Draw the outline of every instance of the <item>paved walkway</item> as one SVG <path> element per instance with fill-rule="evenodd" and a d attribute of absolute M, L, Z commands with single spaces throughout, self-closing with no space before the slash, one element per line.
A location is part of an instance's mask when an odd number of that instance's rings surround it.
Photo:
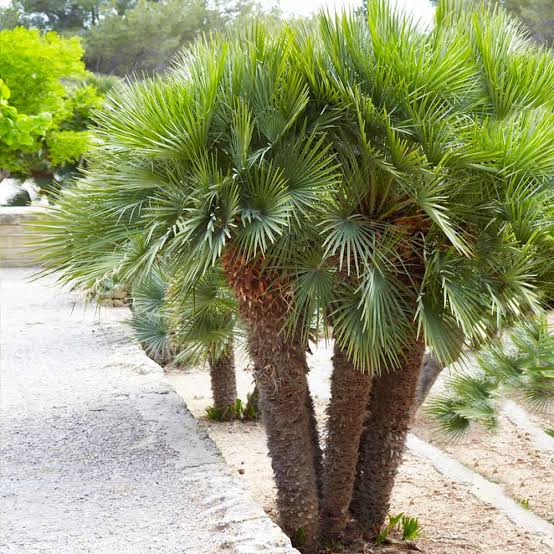
<path fill-rule="evenodd" d="M 207 435 L 201 430 L 175 392 L 162 382 L 162 371 L 131 341 L 125 323 L 128 310 L 85 307 L 79 295 L 67 293 L 45 281 L 29 282 L 30 270 L 0 269 L 1 427 L 0 553 L 146 553 L 150 552 L 196 554 L 225 553 L 247 554 L 261 552 L 294 553 L 289 541 L 257 505 L 246 496 Z"/>

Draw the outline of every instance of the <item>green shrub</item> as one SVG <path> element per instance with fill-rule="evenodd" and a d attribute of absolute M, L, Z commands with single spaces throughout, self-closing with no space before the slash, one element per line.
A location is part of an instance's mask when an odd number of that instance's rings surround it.
<path fill-rule="evenodd" d="M 10 104 L 11 92 L 4 81 L 0 79 L 0 168 L 14 171 L 25 170 L 25 160 L 24 156 L 40 150 L 41 142 L 52 125 L 52 116 L 47 112 L 32 116 L 20 113 L 17 108 Z"/>
<path fill-rule="evenodd" d="M 502 399 L 509 395 L 515 395 L 533 410 L 546 411 L 551 407 L 554 400 L 554 337 L 550 333 L 546 315 L 516 325 L 511 332 L 509 342 L 503 337 L 499 337 L 490 344 L 482 348 L 477 357 L 479 368 L 476 372 L 466 372 L 453 376 L 447 383 L 447 392 L 431 400 L 427 411 L 433 419 L 437 430 L 443 437 L 454 440 L 463 437 L 475 422 L 493 431 L 498 425 L 497 412 Z"/>
<path fill-rule="evenodd" d="M 89 77 L 82 60 L 83 51 L 78 38 L 65 38 L 53 32 L 42 34 L 38 31 L 19 27 L 11 30 L 0 31 L 0 90 L 0 169 L 23 176 L 32 174 L 46 176 L 50 179 L 58 169 L 77 165 L 89 145 L 87 128 L 93 110 L 101 106 L 102 97 L 93 84 L 86 81 Z"/>
<path fill-rule="evenodd" d="M 56 167 L 62 167 L 68 164 L 74 164 L 78 163 L 83 153 L 88 149 L 89 141 L 89 133 L 86 131 L 54 131 L 48 135 L 46 143 L 49 151 L 49 159 L 51 164 Z"/>

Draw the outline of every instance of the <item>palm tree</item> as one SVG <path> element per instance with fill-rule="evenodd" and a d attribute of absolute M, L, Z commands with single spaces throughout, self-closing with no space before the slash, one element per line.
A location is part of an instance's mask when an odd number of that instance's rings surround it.
<path fill-rule="evenodd" d="M 213 268 L 197 281 L 191 290 L 183 290 L 181 277 L 178 267 L 173 271 L 174 277 L 169 286 L 167 311 L 169 319 L 172 323 L 173 339 L 179 352 L 175 357 L 175 362 L 200 363 L 207 363 L 210 371 L 212 393 L 215 412 L 221 420 L 233 419 L 236 415 L 234 408 L 237 398 L 234 344 L 240 333 L 237 323 L 237 306 L 231 292 L 226 285 L 221 269 Z"/>
<path fill-rule="evenodd" d="M 444 364 L 458 357 L 464 342 L 483 340 L 491 322 L 537 309 L 543 245 L 540 239 L 554 171 L 553 63 L 549 55 L 526 42 L 503 13 L 480 12 L 469 25 L 464 13 L 439 6 L 436 28 L 424 32 L 380 2 L 374 2 L 365 21 L 356 16 L 320 17 L 318 28 L 300 29 L 287 26 L 269 31 L 256 24 L 237 38 L 204 40 L 187 51 L 169 76 L 123 86 L 113 93 L 98 117 L 97 142 L 86 177 L 62 197 L 43 225 L 44 262 L 71 282 L 89 278 L 117 264 L 128 277 L 142 275 L 162 257 L 181 270 L 180 288 L 192 291 L 213 267 L 219 267 L 235 299 L 254 365 L 276 482 L 282 527 L 305 554 L 317 552 L 321 525 L 323 537 L 339 537 L 345 523 L 353 490 L 352 513 L 369 532 L 382 524 L 405 441 L 426 346 Z M 307 378 L 306 347 L 312 328 L 324 325 L 335 340 L 333 385 L 323 466 Z M 502 44 L 487 51 L 489 35 Z"/>
<path fill-rule="evenodd" d="M 318 122 L 326 120 L 308 109 L 308 95 L 299 72 L 291 64 L 294 34 L 288 28 L 271 35 L 254 25 L 243 42 L 201 42 L 186 53 L 170 77 L 125 85 L 113 94 L 98 117 L 97 148 L 91 153 L 90 170 L 74 188 L 65 192 L 42 225 L 44 262 L 50 270 L 61 271 L 61 279 L 79 283 L 116 266 L 129 280 L 145 275 L 160 258 L 171 260 L 172 267 L 181 268 L 180 289 L 193 291 L 212 266 L 221 263 L 227 284 L 233 290 L 254 365 L 278 490 L 278 501 L 284 529 L 307 553 L 316 551 L 319 532 L 317 469 L 321 456 L 306 377 L 307 367 L 302 331 L 285 329 L 292 299 L 292 287 L 271 262 L 276 256 L 277 239 L 290 231 L 298 233 L 303 224 L 315 230 L 316 207 L 336 178 L 335 169 Z"/>
<path fill-rule="evenodd" d="M 426 343 L 441 365 L 459 357 L 463 343 L 484 340 L 503 318 L 538 309 L 537 289 L 546 249 L 547 221 L 552 221 L 551 207 L 554 144 L 553 123 L 554 63 L 551 54 L 528 42 L 516 23 L 501 11 L 467 12 L 446 1 L 439 4 L 435 28 L 424 31 L 379 1 L 368 5 L 367 21 L 350 17 L 322 18 L 320 36 L 305 33 L 300 56 L 315 104 L 342 106 L 340 129 L 331 131 L 344 182 L 321 225 L 326 255 L 339 258 L 337 271 L 345 268 L 351 282 L 341 282 L 355 302 L 329 304 L 335 338 L 348 351 L 350 360 L 374 373 L 364 431 L 360 443 L 357 480 L 350 510 L 369 532 L 381 526 L 388 511 L 390 493 L 405 444 Z"/>
<path fill-rule="evenodd" d="M 131 294 L 133 312 L 131 323 L 135 337 L 150 357 L 162 365 L 207 364 L 210 371 L 214 413 L 222 420 L 234 419 L 234 408 L 237 398 L 234 352 L 234 342 L 239 333 L 236 324 L 236 303 L 225 283 L 220 270 L 212 269 L 190 289 L 183 290 L 180 269 L 175 267 L 169 272 L 170 263 L 166 262 L 167 267 L 158 265 L 153 267 L 150 272 L 132 285 Z"/>

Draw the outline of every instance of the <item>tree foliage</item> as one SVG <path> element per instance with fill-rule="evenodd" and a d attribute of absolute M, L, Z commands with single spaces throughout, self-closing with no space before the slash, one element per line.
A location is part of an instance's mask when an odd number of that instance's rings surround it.
<path fill-rule="evenodd" d="M 162 364 L 202 364 L 219 359 L 226 350 L 233 347 L 233 342 L 240 333 L 236 325 L 237 317 L 236 303 L 221 273 L 216 270 L 211 271 L 199 281 L 193 289 L 183 289 L 182 272 L 174 266 L 171 272 L 165 267 L 156 264 L 149 273 L 130 284 L 130 294 L 133 307 L 132 327 L 136 338 L 143 346 L 148 354 Z"/>
<path fill-rule="evenodd" d="M 66 39 L 53 32 L 42 34 L 37 30 L 29 30 L 19 27 L 12 30 L 0 31 L 0 74 L 2 78 L 2 116 L 0 120 L 0 143 L 4 145 L 0 159 L 0 168 L 16 173 L 51 173 L 56 168 L 77 163 L 89 145 L 89 134 L 86 130 L 92 111 L 100 106 L 101 98 L 95 87 L 87 82 L 88 78 L 82 58 L 83 53 L 79 40 L 75 38 Z"/>
<path fill-rule="evenodd" d="M 413 320 L 444 362 L 459 356 L 460 339 L 482 340 L 499 319 L 535 307 L 539 299 L 535 286 L 546 261 L 540 256 L 550 229 L 550 180 L 554 167 L 553 115 L 554 62 L 549 54 L 522 39 L 515 49 L 512 36 L 518 30 L 504 14 L 483 13 L 480 23 L 471 24 L 471 16 L 438 10 L 439 25 L 427 36 L 405 22 L 381 15 L 386 9 L 377 3 L 366 34 L 359 19 L 323 19 L 318 34 L 285 28 L 274 37 L 256 25 L 240 40 L 200 42 L 184 55 L 178 68 L 169 77 L 131 84 L 112 95 L 98 120 L 101 146 L 94 154 L 93 171 L 61 201 L 53 217 L 75 226 L 74 253 L 62 246 L 70 235 L 53 236 L 46 263 L 70 268 L 65 278 L 74 279 L 103 269 L 97 253 L 126 247 L 129 230 L 146 234 L 144 263 L 167 250 L 191 269 L 191 279 L 216 262 L 230 243 L 249 260 L 261 255 L 288 269 L 298 302 L 294 317 L 307 322 L 316 311 L 332 319 L 335 334 L 359 365 L 371 370 L 398 363 Z M 91 237 L 102 237 L 93 260 L 86 254 Z M 104 231 L 90 234 L 87 225 L 99 225 Z M 86 222 L 75 216 L 81 208 L 88 214 Z M 366 62 L 370 51 L 376 63 Z"/>

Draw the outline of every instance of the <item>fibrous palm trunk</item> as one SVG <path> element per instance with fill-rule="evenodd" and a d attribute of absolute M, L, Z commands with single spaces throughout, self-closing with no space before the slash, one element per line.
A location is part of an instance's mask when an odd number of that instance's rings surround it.
<path fill-rule="evenodd" d="M 314 457 L 314 461 L 316 476 L 316 481 L 318 497 L 321 500 L 323 484 L 323 453 L 320 442 L 318 429 L 313 400 L 310 392 L 308 389 L 307 400 L 307 409 L 309 414 L 310 432 Z"/>
<path fill-rule="evenodd" d="M 234 351 L 231 344 L 218 356 L 209 357 L 209 365 L 214 406 L 220 413 L 223 419 L 230 419 L 234 416 L 230 406 L 235 404 L 237 397 Z"/>
<path fill-rule="evenodd" d="M 401 462 L 414 405 L 417 386 L 425 348 L 424 342 L 417 341 L 407 355 L 402 368 L 396 371 L 383 373 L 379 376 L 374 376 L 365 426 L 360 442 L 358 466 L 352 501 L 350 509 L 352 514 L 367 532 L 374 532 L 382 526 L 389 510 L 391 494 L 398 468 Z"/>
<path fill-rule="evenodd" d="M 351 500 L 357 466 L 359 445 L 367 410 L 372 380 L 370 375 L 359 370 L 351 363 L 343 349 L 335 342 L 333 360 L 333 371 L 331 381 L 331 398 L 328 409 L 327 434 L 324 462 L 321 516 L 321 527 L 323 537 L 328 540 L 338 540 L 347 522 L 349 505 Z"/>
<path fill-rule="evenodd" d="M 318 550 L 319 528 L 319 503 L 316 468 L 317 453 L 314 447 L 314 432 L 310 397 L 307 380 L 307 368 L 305 348 L 299 339 L 282 332 L 288 312 L 288 306 L 284 290 L 268 291 L 270 285 L 268 275 L 253 264 L 244 264 L 243 260 L 227 255 L 223 260 L 226 275 L 238 301 L 240 317 L 246 326 L 248 349 L 255 367 L 255 380 L 260 396 L 260 402 L 278 494 L 277 500 L 282 527 L 299 549 L 306 554 L 315 554 Z"/>

